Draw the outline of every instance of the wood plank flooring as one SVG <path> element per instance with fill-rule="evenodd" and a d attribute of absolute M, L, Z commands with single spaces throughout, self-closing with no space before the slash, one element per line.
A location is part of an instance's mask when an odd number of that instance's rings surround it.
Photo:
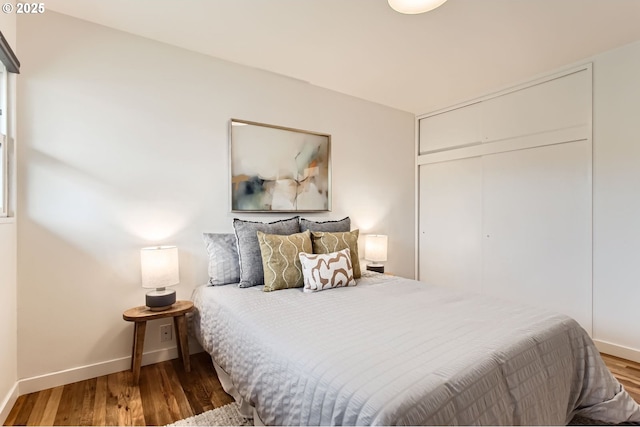
<path fill-rule="evenodd" d="M 633 397 L 636 402 L 640 403 L 640 364 L 610 355 L 602 354 L 602 357 L 609 369 L 618 380 L 624 387 L 627 392 Z"/>
<path fill-rule="evenodd" d="M 205 353 L 191 354 L 191 372 L 185 372 L 180 360 L 176 359 L 142 367 L 139 386 L 132 386 L 133 375 L 130 371 L 121 372 L 20 396 L 9 415 L 4 425 L 94 425 L 98 426 L 107 425 L 129 426 L 140 425 L 165 425 L 233 402 L 233 398 L 224 392 L 213 368 L 209 355 Z"/>
<path fill-rule="evenodd" d="M 223 391 L 209 357 L 206 353 L 199 353 L 191 356 L 191 372 L 186 373 L 178 359 L 142 367 L 139 387 L 132 386 L 132 373 L 127 371 L 100 377 L 21 396 L 17 400 L 4 425 L 117 425 L 122 426 L 145 425 L 165 425 L 232 402 L 232 398 Z M 605 363 L 636 401 L 640 403 L 640 364 L 611 356 L 603 355 Z"/>

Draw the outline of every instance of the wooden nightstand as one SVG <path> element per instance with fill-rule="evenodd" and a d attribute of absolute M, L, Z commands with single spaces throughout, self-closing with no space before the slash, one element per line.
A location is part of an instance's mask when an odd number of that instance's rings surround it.
<path fill-rule="evenodd" d="M 140 306 L 126 310 L 123 314 L 123 320 L 134 322 L 134 332 L 131 368 L 133 372 L 133 379 L 135 384 L 139 383 L 140 372 L 146 328 L 146 321 L 172 317 L 176 331 L 178 353 L 183 362 L 186 371 L 190 372 L 190 364 L 187 334 L 186 314 L 194 309 L 192 301 L 177 301 L 170 309 L 163 311 L 151 311 L 145 306 Z"/>

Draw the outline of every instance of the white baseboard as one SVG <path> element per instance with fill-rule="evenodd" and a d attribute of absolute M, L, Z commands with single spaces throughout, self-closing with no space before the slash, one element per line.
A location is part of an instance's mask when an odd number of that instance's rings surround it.
<path fill-rule="evenodd" d="M 16 382 L 12 388 L 4 399 L 0 405 L 0 425 L 4 425 L 4 423 L 8 417 L 9 414 L 16 402 L 19 395 L 18 392 L 18 388 L 19 384 Z"/>
<path fill-rule="evenodd" d="M 604 341 L 594 339 L 594 342 L 598 350 L 602 353 L 626 359 L 632 361 L 640 363 L 640 350 L 635 349 L 611 343 Z"/>
<path fill-rule="evenodd" d="M 18 394 L 22 395 L 64 385 L 97 377 L 131 369 L 131 356 L 98 363 L 69 369 L 33 377 L 19 380 Z M 143 366 L 177 358 L 178 356 L 177 348 L 173 347 L 144 353 L 142 360 Z M 195 343 L 190 342 L 190 355 L 202 351 L 201 347 Z"/>

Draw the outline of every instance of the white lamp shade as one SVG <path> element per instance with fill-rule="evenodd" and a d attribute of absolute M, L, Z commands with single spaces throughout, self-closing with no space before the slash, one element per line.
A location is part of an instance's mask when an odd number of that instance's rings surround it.
<path fill-rule="evenodd" d="M 381 262 L 387 260 L 387 247 L 388 239 L 386 235 L 365 235 L 365 259 L 374 262 Z"/>
<path fill-rule="evenodd" d="M 407 14 L 418 14 L 427 12 L 432 10 L 444 4 L 447 0 L 387 0 L 391 8 L 400 13 Z"/>
<path fill-rule="evenodd" d="M 150 247 L 141 249 L 141 263 L 142 287 L 147 288 L 162 288 L 179 284 L 179 274 L 178 251 L 176 246 L 159 246 L 157 247 Z"/>

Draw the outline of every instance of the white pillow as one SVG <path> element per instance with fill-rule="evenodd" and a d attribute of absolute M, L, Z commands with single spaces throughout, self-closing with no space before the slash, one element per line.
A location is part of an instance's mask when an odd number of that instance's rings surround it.
<path fill-rule="evenodd" d="M 304 283 L 303 292 L 314 292 L 338 287 L 353 286 L 358 285 L 353 275 L 353 269 L 351 259 L 350 250 L 347 248 L 340 251 L 327 254 L 321 254 L 299 253 L 299 258 L 302 266 Z"/>

